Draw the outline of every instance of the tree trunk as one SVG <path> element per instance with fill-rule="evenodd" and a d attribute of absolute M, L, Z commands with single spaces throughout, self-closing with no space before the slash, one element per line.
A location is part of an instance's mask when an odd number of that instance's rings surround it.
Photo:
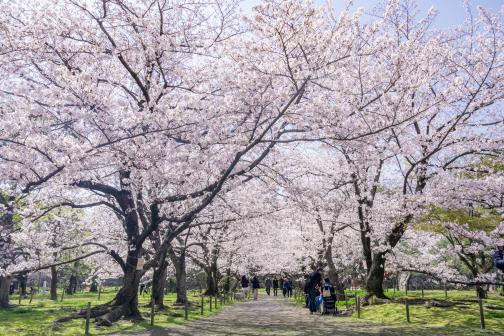
<path fill-rule="evenodd" d="M 58 300 L 57 293 L 57 285 L 58 281 L 57 276 L 57 271 L 55 266 L 52 266 L 51 269 L 51 273 L 50 292 L 50 299 L 54 301 L 56 301 Z"/>
<path fill-rule="evenodd" d="M 102 306 L 96 306 L 96 312 L 98 310 L 97 325 L 102 326 L 111 326 L 113 322 L 117 320 L 123 316 L 128 319 L 135 321 L 142 319 L 138 306 L 138 292 L 140 280 L 143 274 L 143 271 L 137 271 L 136 268 L 137 261 L 142 254 L 141 249 L 134 251 L 130 251 L 127 258 L 126 267 L 123 280 L 123 285 L 112 301 Z M 103 314 L 103 309 L 106 309 L 107 313 Z"/>
<path fill-rule="evenodd" d="M 206 289 L 204 294 L 208 296 L 213 296 L 217 294 L 217 289 L 215 285 L 216 282 L 214 278 L 214 273 L 212 270 L 212 268 L 205 268 L 206 278 Z"/>
<path fill-rule="evenodd" d="M 25 297 L 27 294 L 27 290 L 26 292 L 27 286 L 27 274 L 25 273 L 21 273 L 23 274 L 18 275 L 17 279 L 18 279 L 19 288 L 21 295 Z"/>
<path fill-rule="evenodd" d="M 176 295 L 177 293 L 176 303 L 181 304 L 185 304 L 187 301 L 187 292 L 186 275 L 186 271 L 185 254 L 183 253 L 178 259 L 177 264 L 175 268 L 176 278 Z"/>
<path fill-rule="evenodd" d="M 152 294 L 154 298 L 154 302 L 158 309 L 165 309 L 164 302 L 164 295 L 166 282 L 167 272 L 168 263 L 164 259 L 159 268 L 154 268 L 153 281 L 152 290 Z"/>
<path fill-rule="evenodd" d="M 399 274 L 398 285 L 399 290 L 404 291 L 408 288 L 411 277 L 411 273 L 409 272 L 402 272 Z"/>
<path fill-rule="evenodd" d="M 486 299 L 487 297 L 487 293 L 484 288 L 483 286 L 476 286 L 477 297 L 481 299 Z"/>
<path fill-rule="evenodd" d="M 383 287 L 383 283 L 385 270 L 384 266 L 385 262 L 384 253 L 376 253 L 373 257 L 372 267 L 369 271 L 366 281 L 367 299 L 373 296 L 384 299 L 387 298 L 384 292 Z"/>
<path fill-rule="evenodd" d="M 326 260 L 326 263 L 328 267 L 328 277 L 333 285 L 338 296 L 344 296 L 344 290 L 345 288 L 343 283 L 341 282 L 332 257 L 332 239 L 331 239 L 324 256 Z"/>
<path fill-rule="evenodd" d="M 76 276 L 72 274 L 69 279 L 69 285 L 67 288 L 66 293 L 70 295 L 71 295 L 75 294 L 77 286 L 77 280 Z"/>
<path fill-rule="evenodd" d="M 6 308 L 10 307 L 9 302 L 9 291 L 12 278 L 9 276 L 0 276 L 0 308 Z"/>

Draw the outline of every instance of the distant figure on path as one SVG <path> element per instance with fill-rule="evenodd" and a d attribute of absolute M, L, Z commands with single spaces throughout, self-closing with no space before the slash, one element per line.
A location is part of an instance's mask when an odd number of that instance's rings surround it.
<path fill-rule="evenodd" d="M 291 297 L 292 297 L 293 294 L 294 282 L 292 278 L 289 278 L 288 281 L 289 284 L 288 289 L 288 296 Z"/>
<path fill-rule="evenodd" d="M 269 296 L 270 294 L 271 289 L 272 285 L 272 281 L 268 276 L 265 281 L 265 286 L 267 295 Z"/>
<path fill-rule="evenodd" d="M 258 275 L 255 275 L 252 280 L 253 295 L 253 299 L 256 300 L 258 299 L 258 293 L 260 286 L 259 280 L 257 276 Z"/>
<path fill-rule="evenodd" d="M 292 289 L 291 284 L 286 278 L 283 282 L 283 296 L 286 297 L 286 296 L 289 297 L 292 292 Z"/>
<path fill-rule="evenodd" d="M 320 294 L 320 290 L 322 283 L 322 278 L 321 271 L 322 270 L 318 269 L 310 275 L 309 290 L 308 294 L 309 298 L 309 304 L 310 314 L 316 313 L 317 309 L 317 301 L 316 303 L 317 298 Z"/>
<path fill-rule="evenodd" d="M 273 281 L 273 284 L 274 296 L 277 296 L 278 294 L 279 282 L 276 276 Z"/>
<path fill-rule="evenodd" d="M 244 274 L 241 279 L 241 284 L 242 288 L 245 298 L 248 298 L 249 296 L 249 289 L 250 291 L 249 285 L 249 281 L 248 279 Z"/>

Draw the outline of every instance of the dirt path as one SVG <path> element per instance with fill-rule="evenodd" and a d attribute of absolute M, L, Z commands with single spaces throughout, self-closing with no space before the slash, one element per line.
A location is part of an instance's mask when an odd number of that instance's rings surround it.
<path fill-rule="evenodd" d="M 220 313 L 211 317 L 188 322 L 187 324 L 174 326 L 168 329 L 159 329 L 133 335 L 140 336 L 220 336 L 226 335 L 241 336 L 309 336 L 384 335 L 463 335 L 459 333 L 447 333 L 445 329 L 425 328 L 418 325 L 410 327 L 397 326 L 392 327 L 366 323 L 347 317 L 341 317 L 310 315 L 308 310 L 294 305 L 279 297 L 262 297 L 257 301 L 252 301 L 240 303 L 225 307 Z"/>

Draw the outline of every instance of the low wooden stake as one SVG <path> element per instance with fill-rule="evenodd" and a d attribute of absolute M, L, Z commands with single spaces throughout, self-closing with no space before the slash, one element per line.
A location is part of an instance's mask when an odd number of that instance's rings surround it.
<path fill-rule="evenodd" d="M 485 329 L 485 320 L 484 316 L 483 301 L 481 298 L 478 298 L 479 309 L 480 317 L 480 324 L 482 329 Z"/>
<path fill-rule="evenodd" d="M 212 312 L 212 296 L 209 296 L 209 311 Z"/>
<path fill-rule="evenodd" d="M 184 304 L 184 316 L 185 320 L 188 320 L 188 301 L 187 298 Z"/>
<path fill-rule="evenodd" d="M 90 335 L 89 330 L 90 325 L 91 307 L 91 302 L 88 302 L 86 312 L 85 330 L 85 334 L 86 336 Z"/>
<path fill-rule="evenodd" d="M 201 296 L 201 303 L 200 314 L 203 315 L 204 315 L 204 298 L 205 297 Z"/>
<path fill-rule="evenodd" d="M 359 318 L 361 317 L 360 304 L 360 298 L 357 294 L 356 296 L 356 301 L 357 317 Z"/>
<path fill-rule="evenodd" d="M 409 301 L 406 297 L 405 302 L 406 310 L 406 314 L 407 322 L 410 323 L 410 312 L 409 305 Z"/>

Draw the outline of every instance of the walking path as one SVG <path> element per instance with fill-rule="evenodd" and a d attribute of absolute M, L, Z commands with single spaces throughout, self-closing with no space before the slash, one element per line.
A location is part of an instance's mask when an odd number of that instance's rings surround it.
<path fill-rule="evenodd" d="M 455 335 L 440 329 L 423 329 L 422 326 L 408 327 L 401 326 L 391 327 L 372 324 L 347 317 L 310 315 L 308 310 L 295 305 L 280 297 L 260 297 L 259 301 L 250 301 L 227 306 L 218 314 L 207 318 L 190 321 L 183 325 L 177 325 L 167 329 L 158 329 L 134 335 L 139 336 L 222 336 L 226 335 L 235 336 L 327 336 L 368 335 L 398 336 L 403 335 Z"/>

